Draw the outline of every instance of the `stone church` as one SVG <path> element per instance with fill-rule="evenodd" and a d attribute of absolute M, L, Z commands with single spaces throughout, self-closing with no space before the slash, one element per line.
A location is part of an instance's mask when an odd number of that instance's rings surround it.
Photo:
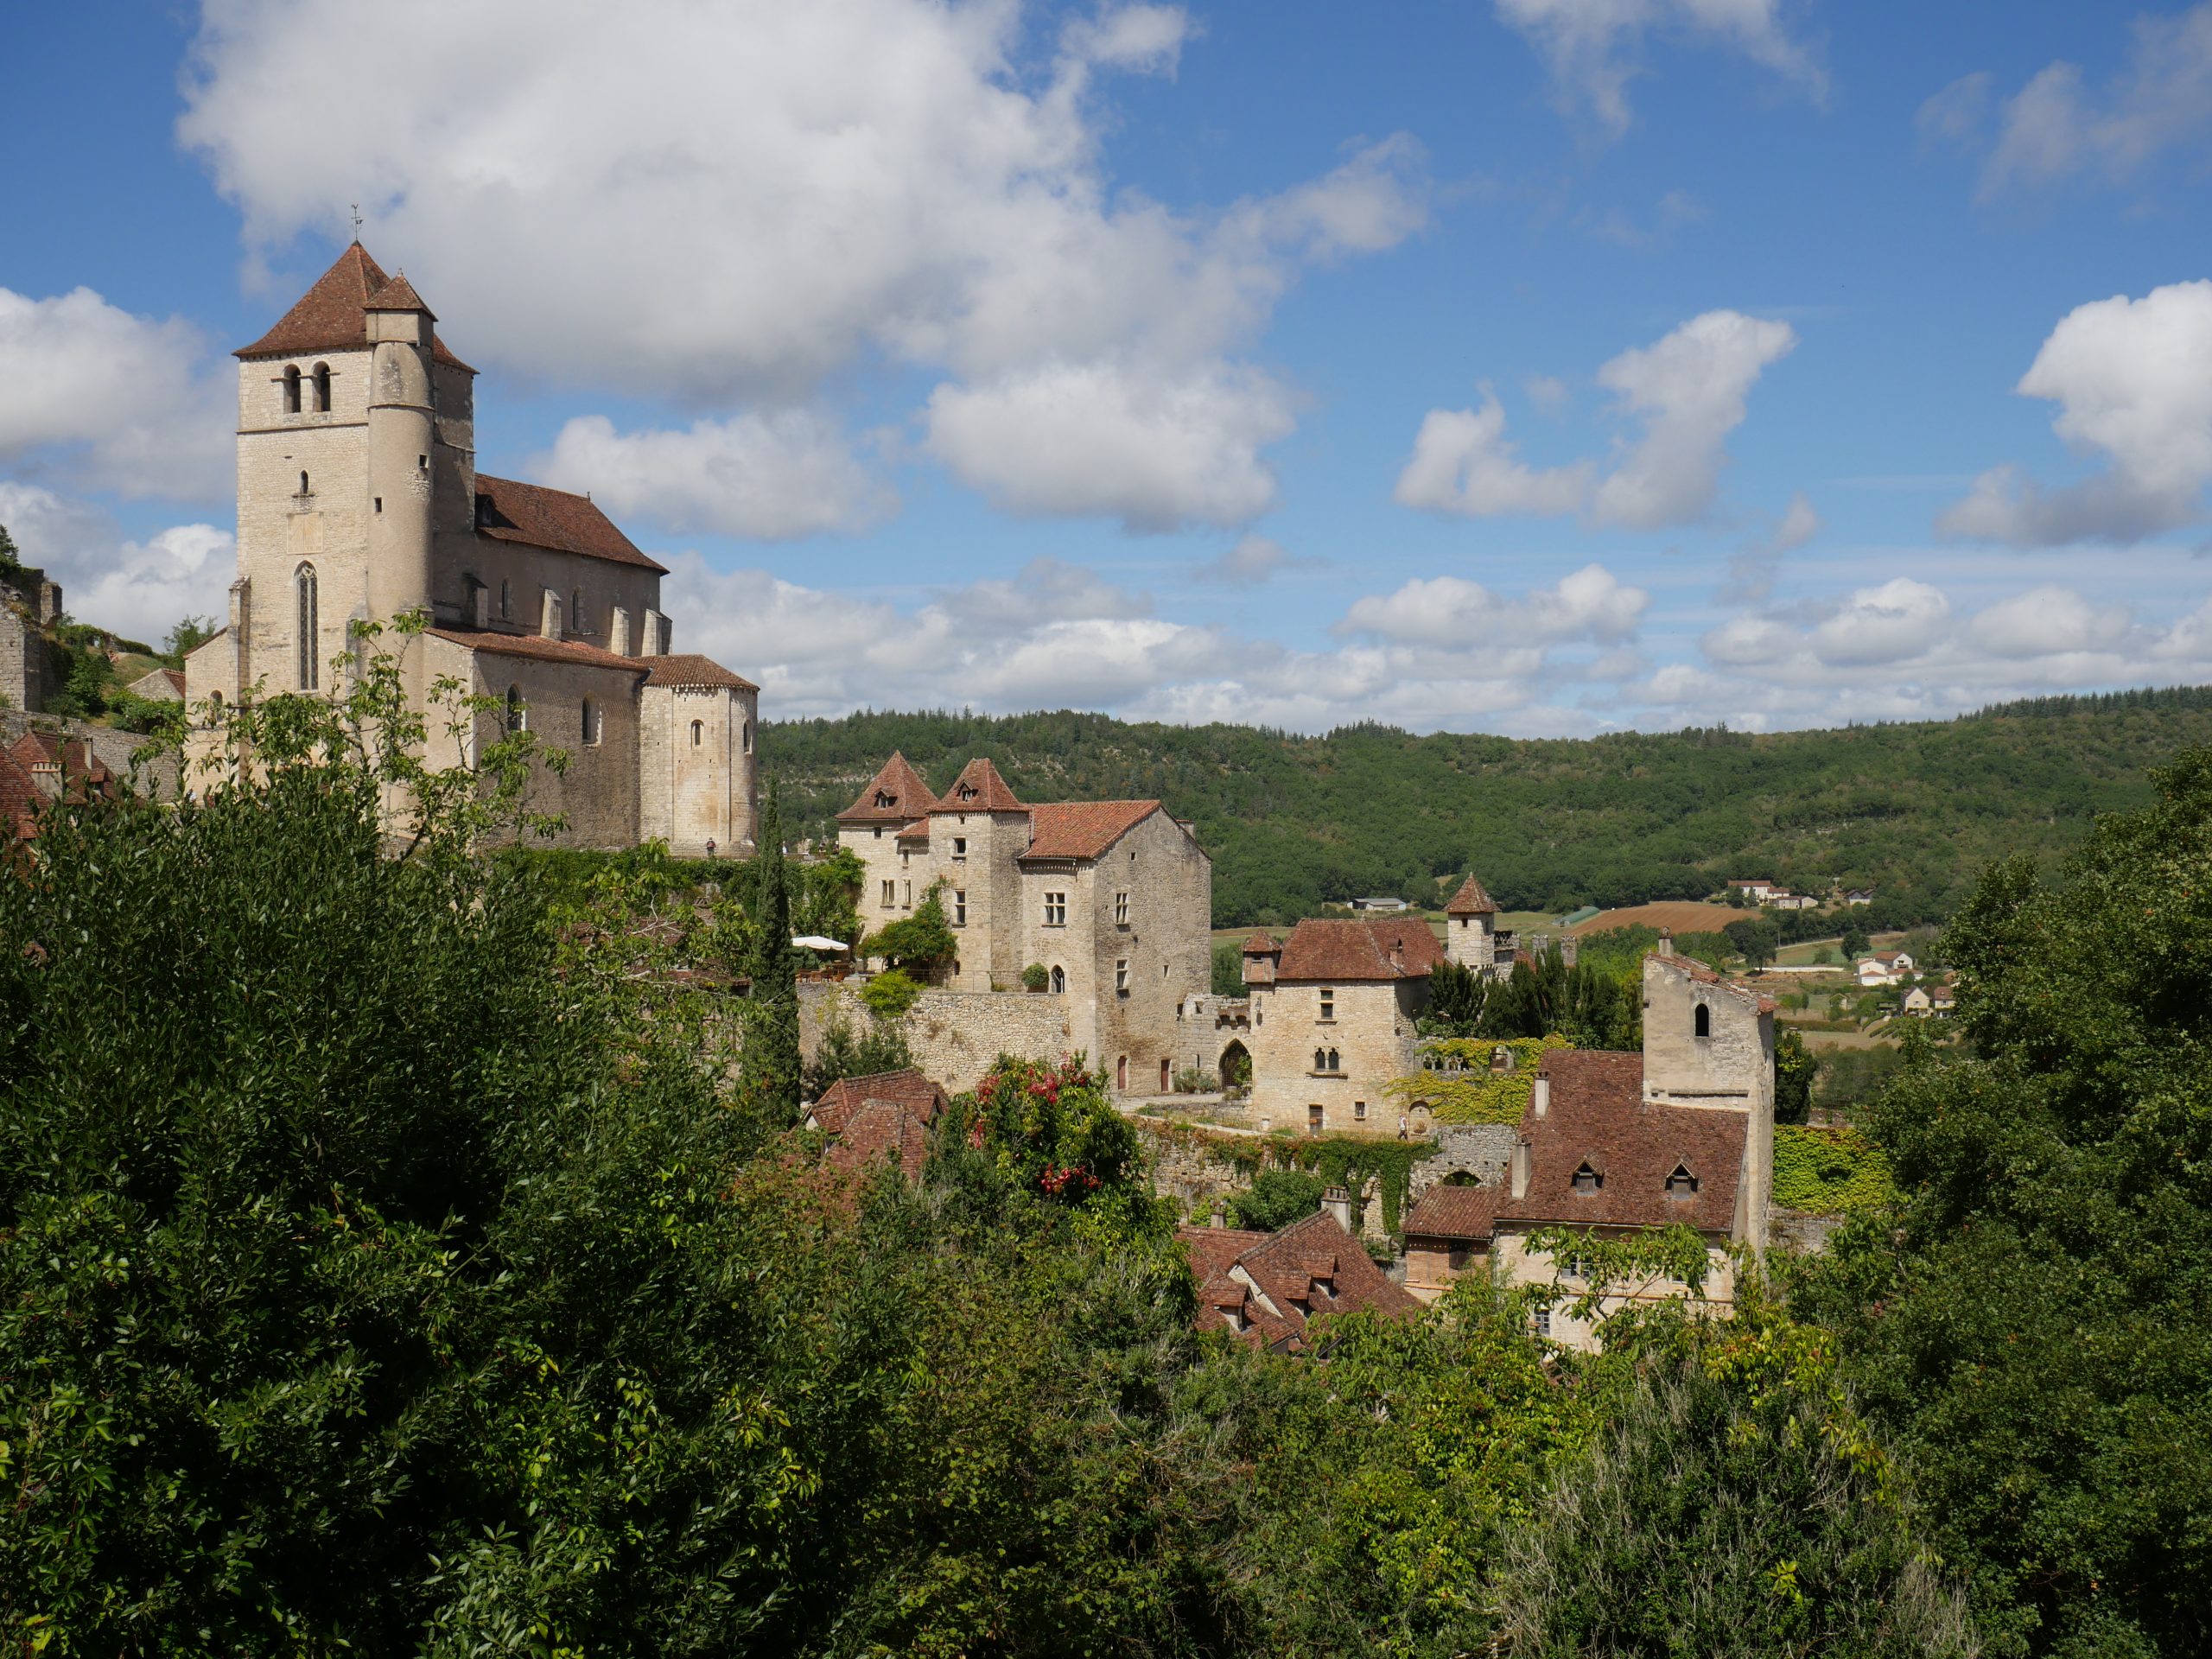
<path fill-rule="evenodd" d="M 357 241 L 262 338 L 238 350 L 237 572 L 226 627 L 187 658 L 185 697 L 200 715 L 194 758 L 213 753 L 213 709 L 259 694 L 341 695 L 350 666 L 348 625 L 423 612 L 429 626 L 402 655 L 404 681 L 418 702 L 446 676 L 493 701 L 461 745 L 470 752 L 506 730 L 528 730 L 570 755 L 565 775 L 537 772 L 530 805 L 566 818 L 565 844 L 616 848 L 658 839 L 683 855 L 751 849 L 757 811 L 757 686 L 701 655 L 676 653 L 659 588 L 665 572 L 586 497 L 479 473 L 474 464 L 474 371 L 435 333 L 435 318 L 404 274 L 389 277 Z M 468 758 L 443 753 L 442 719 L 430 715 L 432 765 Z"/>

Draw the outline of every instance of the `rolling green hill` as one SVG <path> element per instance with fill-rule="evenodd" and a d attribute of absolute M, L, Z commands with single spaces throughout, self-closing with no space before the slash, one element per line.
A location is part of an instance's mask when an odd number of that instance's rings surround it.
<path fill-rule="evenodd" d="M 1442 883 L 1472 867 L 1503 907 L 1553 910 L 1704 895 L 1732 876 L 1767 876 L 1819 893 L 1835 882 L 1879 889 L 1870 924 L 1897 926 L 1946 916 L 1986 861 L 2016 849 L 2049 855 L 2079 842 L 2092 813 L 2143 805 L 2151 797 L 2144 772 L 2186 747 L 2212 743 L 2212 686 L 2037 699 L 1948 721 L 1756 735 L 1710 728 L 1567 741 L 1409 733 L 1365 724 L 1314 738 L 1243 727 L 1135 724 L 1073 711 L 1010 716 L 881 713 L 763 726 L 765 766 L 782 782 L 787 823 L 824 832 L 892 750 L 899 749 L 940 789 L 971 755 L 988 755 L 1025 799 L 1157 797 L 1195 824 L 1214 858 L 1217 925 L 1283 924 L 1331 901 L 1386 893 L 1434 903 Z"/>

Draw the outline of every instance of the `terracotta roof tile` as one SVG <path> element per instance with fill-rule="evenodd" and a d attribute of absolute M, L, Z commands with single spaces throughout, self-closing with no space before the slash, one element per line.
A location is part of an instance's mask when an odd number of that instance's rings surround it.
<path fill-rule="evenodd" d="M 579 641 L 555 639 L 535 634 L 512 634 L 439 626 L 425 629 L 427 633 L 482 653 L 618 669 L 642 675 L 649 672 L 650 658 L 628 658 Z"/>
<path fill-rule="evenodd" d="M 759 686 L 700 654 L 672 653 L 641 659 L 650 665 L 647 684 L 692 688 L 727 689 L 757 691 Z"/>
<path fill-rule="evenodd" d="M 1027 810 L 988 759 L 978 756 L 969 762 L 951 787 L 940 799 L 936 810 L 944 811 L 1020 812 Z"/>
<path fill-rule="evenodd" d="M 1427 923 L 1415 918 L 1395 920 L 1347 920 L 1308 918 L 1299 923 L 1282 948 L 1277 971 L 1279 982 L 1366 982 L 1426 977 L 1445 957 Z"/>
<path fill-rule="evenodd" d="M 1522 1135 L 1529 1146 L 1529 1183 L 1523 1198 L 1500 1197 L 1494 1213 L 1499 1221 L 1620 1226 L 1662 1226 L 1679 1221 L 1705 1232 L 1727 1234 L 1732 1229 L 1746 1147 L 1749 1116 L 1739 1110 L 1646 1103 L 1643 1098 L 1643 1059 L 1641 1054 L 1561 1050 L 1548 1055 L 1540 1074 L 1551 1079 L 1548 1112 L 1539 1120 L 1531 1106 L 1522 1117 Z M 1694 1193 L 1669 1194 L 1666 1182 L 1679 1165 L 1698 1182 Z M 1594 1190 L 1577 1191 L 1573 1178 L 1586 1162 L 1603 1179 Z"/>
<path fill-rule="evenodd" d="M 1239 1339 L 1272 1350 L 1302 1352 L 1307 1345 L 1307 1321 L 1319 1315 L 1367 1310 L 1400 1317 L 1420 1312 L 1419 1301 L 1376 1268 L 1362 1246 L 1326 1212 L 1317 1212 L 1274 1234 L 1253 1234 L 1241 1230 L 1185 1227 L 1177 1232 L 1200 1282 L 1198 1329 L 1236 1328 L 1224 1315 L 1234 1311 L 1245 1320 Z M 1255 1296 L 1234 1274 L 1240 1268 L 1261 1294 Z"/>
<path fill-rule="evenodd" d="M 1023 858 L 1085 860 L 1099 858 L 1140 822 L 1163 808 L 1158 800 L 1049 803 L 1031 807 L 1032 838 Z"/>
<path fill-rule="evenodd" d="M 827 1087 L 811 1111 L 817 1126 L 828 1134 L 838 1135 L 865 1104 L 883 1100 L 912 1111 L 926 1122 L 932 1122 L 945 1109 L 949 1101 L 944 1090 L 917 1069 L 907 1069 L 842 1079 Z"/>
<path fill-rule="evenodd" d="M 1272 954 L 1279 948 L 1277 941 L 1269 934 L 1264 931 L 1256 931 L 1247 938 L 1241 950 L 1243 955 L 1261 955 Z"/>
<path fill-rule="evenodd" d="M 838 822 L 852 823 L 905 824 L 935 807 L 938 802 L 922 778 L 900 753 L 894 753 L 849 809 L 838 815 Z"/>
<path fill-rule="evenodd" d="M 1228 1270 L 1240 1255 L 1271 1236 L 1266 1231 L 1226 1227 L 1193 1226 L 1179 1229 L 1178 1235 L 1192 1262 L 1193 1271 L 1203 1281 Z"/>
<path fill-rule="evenodd" d="M 10 841 L 29 841 L 36 835 L 36 817 L 45 799 L 27 767 L 9 753 L 0 751 L 0 839 Z"/>
<path fill-rule="evenodd" d="M 241 359 L 308 355 L 315 353 L 366 349 L 370 343 L 365 313 L 371 297 L 390 286 L 390 279 L 357 240 L 342 252 L 333 264 L 262 338 L 232 353 Z M 474 373 L 433 334 L 433 356 L 440 364 Z"/>
<path fill-rule="evenodd" d="M 1696 982 L 1725 988 L 1741 1002 L 1762 1014 L 1775 1012 L 1777 1005 L 1773 998 L 1759 989 L 1729 978 L 1702 962 L 1677 955 L 1648 958 L 1658 963 L 1662 970 L 1681 973 Z"/>
<path fill-rule="evenodd" d="M 825 1154 L 825 1164 L 849 1175 L 861 1176 L 887 1155 L 897 1168 L 911 1180 L 919 1180 L 928 1150 L 928 1127 L 901 1102 L 879 1099 L 868 1101 L 854 1114 Z"/>
<path fill-rule="evenodd" d="M 1479 879 L 1471 873 L 1446 907 L 1446 914 L 1453 916 L 1463 915 L 1495 914 L 1497 908 Z"/>
<path fill-rule="evenodd" d="M 363 308 L 367 311 L 418 312 L 435 319 L 403 271 L 397 274 L 372 293 L 365 302 Z"/>
<path fill-rule="evenodd" d="M 644 553 L 585 496 L 481 474 L 477 474 L 476 533 L 482 537 L 593 557 L 666 575 L 666 568 Z"/>
<path fill-rule="evenodd" d="M 1491 1236 L 1494 1211 L 1504 1189 L 1497 1183 L 1485 1185 L 1439 1185 L 1431 1186 L 1404 1218 L 1403 1231 L 1409 1237 L 1416 1236 L 1457 1239 L 1488 1240 Z"/>

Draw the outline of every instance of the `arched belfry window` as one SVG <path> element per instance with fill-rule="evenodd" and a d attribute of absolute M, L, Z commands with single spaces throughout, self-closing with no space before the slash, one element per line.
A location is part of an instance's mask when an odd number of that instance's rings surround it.
<path fill-rule="evenodd" d="M 319 602 L 317 575 L 312 564 L 302 563 L 296 570 L 296 588 L 297 639 L 297 682 L 299 690 L 310 692 L 319 689 Z"/>
<path fill-rule="evenodd" d="M 1707 1005 L 1701 1002 L 1695 1006 L 1694 1016 L 1694 1035 L 1698 1038 L 1709 1038 L 1711 1034 L 1711 1011 Z"/>
<path fill-rule="evenodd" d="M 312 376 L 314 392 L 314 410 L 317 412 L 329 412 L 331 406 L 331 372 L 327 363 L 316 365 Z"/>
<path fill-rule="evenodd" d="M 1325 1050 L 1317 1049 L 1313 1057 L 1313 1070 L 1317 1072 L 1325 1071 L 1327 1068 Z"/>
<path fill-rule="evenodd" d="M 297 365 L 288 366 L 283 379 L 284 411 L 288 414 L 299 414 L 302 409 L 302 375 Z"/>
<path fill-rule="evenodd" d="M 703 740 L 703 721 L 695 719 L 690 723 L 690 739 L 692 747 L 702 747 Z"/>
<path fill-rule="evenodd" d="M 512 734 L 524 732 L 527 728 L 527 706 L 518 684 L 511 684 L 505 695 L 505 721 L 507 731 Z"/>
<path fill-rule="evenodd" d="M 1065 994 L 1066 988 L 1066 980 L 1065 972 L 1062 967 L 1055 965 L 1051 969 L 1049 981 L 1051 990 L 1055 995 Z"/>
<path fill-rule="evenodd" d="M 1341 1070 L 1338 1051 L 1331 1048 L 1327 1055 L 1327 1070 L 1333 1073 Z"/>

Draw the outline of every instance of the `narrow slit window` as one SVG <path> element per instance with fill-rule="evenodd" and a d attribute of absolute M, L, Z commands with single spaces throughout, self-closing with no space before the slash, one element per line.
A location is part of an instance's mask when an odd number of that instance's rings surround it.
<path fill-rule="evenodd" d="M 582 741 L 586 745 L 595 746 L 601 741 L 601 711 L 594 699 L 586 697 L 582 701 L 581 722 Z"/>
<path fill-rule="evenodd" d="M 505 720 L 507 731 L 511 734 L 518 734 L 527 729 L 527 706 L 518 684 L 511 684 L 505 695 Z"/>
<path fill-rule="evenodd" d="M 690 738 L 691 747 L 697 748 L 702 747 L 703 742 L 703 721 L 695 720 L 690 722 Z"/>

